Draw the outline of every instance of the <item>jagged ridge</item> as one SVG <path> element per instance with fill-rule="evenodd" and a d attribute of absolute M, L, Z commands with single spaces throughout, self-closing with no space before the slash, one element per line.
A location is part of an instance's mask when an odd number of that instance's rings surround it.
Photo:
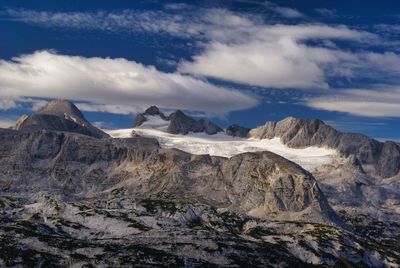
<path fill-rule="evenodd" d="M 11 192 L 34 192 L 39 190 L 68 195 L 78 194 L 82 197 L 87 195 L 99 194 L 122 185 L 126 191 L 139 196 L 154 196 L 162 193 L 182 199 L 187 199 L 233 210 L 242 213 L 264 218 L 277 217 L 286 212 L 306 213 L 308 219 L 316 221 L 330 222 L 332 212 L 312 175 L 297 165 L 271 152 L 245 153 L 230 158 L 214 157 L 207 155 L 193 155 L 174 149 L 158 149 L 152 146 L 147 148 L 123 142 L 117 139 L 98 139 L 76 134 L 45 131 L 26 133 L 8 130 L 0 132 L 0 166 L 2 167 L 0 175 L 0 190 Z M 25 180 L 28 173 L 30 180 Z"/>
<path fill-rule="evenodd" d="M 289 117 L 279 122 L 268 122 L 264 125 L 251 130 L 249 133 L 249 137 L 261 139 L 270 139 L 275 137 L 279 137 L 283 143 L 290 147 L 297 148 L 302 148 L 312 146 L 326 147 L 336 149 L 344 157 L 354 156 L 364 165 L 373 165 L 375 175 L 385 178 L 394 176 L 398 174 L 400 170 L 400 147 L 396 142 L 387 141 L 383 143 L 361 134 L 351 133 L 343 133 L 336 130 L 319 119 L 302 119 Z"/>
<path fill-rule="evenodd" d="M 169 121 L 166 131 L 172 134 L 181 134 L 185 135 L 191 132 L 197 133 L 200 132 L 204 132 L 210 135 L 213 135 L 224 130 L 218 126 L 210 121 L 202 119 L 198 120 L 193 119 L 192 117 L 188 116 L 183 112 L 179 110 L 170 114 L 169 116 L 165 116 L 156 106 L 151 106 L 143 113 L 137 115 L 134 121 L 133 127 L 138 127 L 148 120 L 147 119 L 146 116 L 159 116 L 162 120 Z"/>

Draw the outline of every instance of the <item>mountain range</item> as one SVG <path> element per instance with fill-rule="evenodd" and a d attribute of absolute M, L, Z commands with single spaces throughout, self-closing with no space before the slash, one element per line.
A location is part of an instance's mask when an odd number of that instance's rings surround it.
<path fill-rule="evenodd" d="M 132 128 L 123 130 L 100 130 L 90 123 L 72 102 L 60 100 L 50 103 L 31 115 L 22 117 L 12 129 L 0 129 L 0 240 L 0 266 L 11 266 L 20 264 L 67 265 L 126 266 L 135 263 L 140 266 L 259 266 L 343 266 L 398 267 L 400 263 L 400 145 L 391 141 L 381 142 L 360 134 L 339 132 L 319 119 L 302 119 L 290 117 L 252 129 L 237 125 L 228 126 L 225 130 L 208 120 L 193 118 L 179 110 L 167 115 L 154 105 L 136 116 Z"/>

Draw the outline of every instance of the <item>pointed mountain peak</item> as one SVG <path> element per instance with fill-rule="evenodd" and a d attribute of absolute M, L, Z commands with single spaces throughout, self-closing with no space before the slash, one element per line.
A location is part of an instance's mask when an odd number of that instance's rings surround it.
<path fill-rule="evenodd" d="M 201 119 L 197 120 L 187 115 L 181 110 L 177 110 L 169 115 L 170 116 L 166 116 L 155 106 L 151 106 L 142 113 L 137 115 L 134 122 L 133 127 L 146 126 L 151 126 L 151 121 L 157 121 L 159 120 L 151 117 L 158 116 L 168 124 L 166 131 L 172 134 L 182 134 L 184 135 L 190 132 L 204 132 L 210 135 L 223 131 L 220 127 L 208 120 Z M 155 124 L 159 127 L 159 123 Z"/>
<path fill-rule="evenodd" d="M 29 117 L 29 116 L 25 114 L 21 116 L 17 121 L 13 128 L 13 129 L 17 129 L 17 131 L 20 127 Z"/>
<path fill-rule="evenodd" d="M 177 110 L 177 111 L 173 113 L 168 117 L 170 121 L 169 128 L 168 126 L 167 132 L 174 134 L 186 134 L 190 132 L 204 132 L 208 134 L 208 135 L 212 135 L 217 133 L 223 131 L 223 129 L 208 120 L 201 119 L 197 120 L 187 115 L 181 110 Z"/>
<path fill-rule="evenodd" d="M 144 122 L 148 121 L 148 116 L 158 116 L 162 119 L 166 121 L 168 121 L 169 120 L 167 116 L 164 115 L 157 106 L 150 106 L 150 107 L 146 109 L 144 113 L 138 113 L 134 121 L 133 127 L 137 127 L 141 126 Z"/>
<path fill-rule="evenodd" d="M 68 100 L 55 100 L 42 107 L 38 110 L 37 114 L 46 114 L 58 116 L 70 116 L 75 119 L 81 121 L 87 121 L 81 111 L 77 108 L 78 107 Z"/>
<path fill-rule="evenodd" d="M 322 120 L 318 119 L 307 119 L 299 118 L 291 116 L 289 116 L 278 122 L 278 123 L 295 124 L 307 125 L 314 124 L 325 124 Z"/>
<path fill-rule="evenodd" d="M 194 119 L 188 116 L 182 111 L 178 109 L 179 110 L 177 110 L 169 115 L 169 118 L 170 120 L 174 118 L 188 118 L 194 120 Z"/>
<path fill-rule="evenodd" d="M 107 138 L 109 135 L 90 124 L 85 118 L 81 111 L 71 102 L 67 100 L 56 100 L 47 104 L 31 115 L 27 116 L 21 117 L 16 126 L 16 129 L 27 132 L 43 130 L 59 131 L 68 132 L 72 132 L 99 138 Z"/>
<path fill-rule="evenodd" d="M 229 126 L 228 127 L 226 130 L 226 134 L 230 136 L 236 137 L 240 137 L 244 138 L 247 137 L 248 134 L 251 129 L 249 128 L 244 127 L 236 124 L 233 124 Z"/>
<path fill-rule="evenodd" d="M 149 108 L 145 110 L 144 114 L 147 115 L 160 115 L 161 113 L 158 107 L 156 106 L 153 106 L 149 107 Z"/>

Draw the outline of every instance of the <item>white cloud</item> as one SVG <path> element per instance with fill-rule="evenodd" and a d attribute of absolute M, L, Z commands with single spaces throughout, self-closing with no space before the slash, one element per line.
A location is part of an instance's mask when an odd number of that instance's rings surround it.
<path fill-rule="evenodd" d="M 255 106 L 259 103 L 255 98 L 239 91 L 213 85 L 204 80 L 200 80 L 189 76 L 176 73 L 162 73 L 152 66 L 145 66 L 139 63 L 120 58 L 116 59 L 106 58 L 88 58 L 76 56 L 59 55 L 49 51 L 40 51 L 32 54 L 20 56 L 10 61 L 0 60 L 0 96 L 14 96 L 19 97 L 24 96 L 40 98 L 61 98 L 84 102 L 80 106 L 86 110 L 92 110 L 119 113 L 135 112 L 151 105 L 157 105 L 163 108 L 176 108 L 218 114 L 222 114 Z"/>
<path fill-rule="evenodd" d="M 189 34 L 183 29 L 186 28 L 182 22 L 184 18 L 178 15 L 170 14 L 160 11 L 149 11 L 143 12 L 132 10 L 124 10 L 116 12 L 107 12 L 103 11 L 91 12 L 54 12 L 27 10 L 21 9 L 17 10 L 9 9 L 5 13 L 13 20 L 46 27 L 70 28 L 92 30 L 96 29 L 111 32 L 119 31 L 132 32 L 167 32 L 171 34 Z"/>
<path fill-rule="evenodd" d="M 314 10 L 322 16 L 329 18 L 333 18 L 337 17 L 337 10 L 335 9 L 320 8 L 314 9 Z"/>
<path fill-rule="evenodd" d="M 185 3 L 167 3 L 169 4 L 165 4 L 164 7 L 165 9 L 176 10 L 181 10 L 193 8 L 194 7 L 190 5 Z"/>
<path fill-rule="evenodd" d="M 180 64 L 179 69 L 182 72 L 211 77 L 231 81 L 238 83 L 273 88 L 328 88 L 327 76 L 352 77 L 353 69 L 358 66 L 359 58 L 356 54 L 334 48 L 313 46 L 305 44 L 306 41 L 317 40 L 328 41 L 336 39 L 359 41 L 371 39 L 376 37 L 368 33 L 351 30 L 343 26 L 334 27 L 321 25 L 288 25 L 254 26 L 249 29 L 232 33 L 232 40 L 228 40 L 226 31 L 224 38 L 217 38 L 206 46 L 204 51 L 197 55 L 193 56 L 192 61 L 185 61 Z M 374 54 L 381 59 L 380 54 Z"/>
<path fill-rule="evenodd" d="M 304 17 L 304 14 L 297 10 L 292 8 L 280 6 L 272 2 L 268 1 L 266 1 L 265 4 L 265 6 L 273 11 L 286 18 L 292 18 L 290 19 L 296 18 L 300 18 Z"/>
<path fill-rule="evenodd" d="M 7 118 L 0 117 L 0 128 L 8 128 L 15 125 L 16 121 L 11 119 Z"/>
<path fill-rule="evenodd" d="M 3 96 L 5 97 L 0 98 L 0 110 L 7 110 L 15 108 L 18 106 L 16 100 L 13 98 L 7 96 Z"/>
<path fill-rule="evenodd" d="M 92 123 L 94 124 L 93 125 L 97 127 L 97 128 L 104 129 L 110 129 L 114 127 L 113 123 L 112 122 L 96 121 Z"/>
<path fill-rule="evenodd" d="M 381 45 L 386 42 L 373 33 L 351 29 L 345 26 L 338 25 L 310 24 L 285 25 L 281 24 L 268 24 L 265 19 L 255 14 L 237 13 L 223 9 L 201 9 L 188 8 L 184 5 L 174 4 L 166 7 L 168 12 L 152 11 L 141 12 L 133 10 L 124 10 L 116 12 L 44 12 L 28 10 L 8 10 L 7 15 L 12 19 L 41 26 L 110 31 L 159 33 L 192 39 L 202 50 L 189 61 L 182 61 L 176 66 L 180 72 L 224 80 L 246 85 L 252 85 L 268 88 L 329 88 L 331 80 L 347 80 L 364 78 L 373 79 L 375 84 L 383 81 L 396 83 L 399 79 L 400 56 L 391 52 L 381 53 L 367 52 L 369 45 L 376 44 Z M 270 9 L 284 8 L 268 1 L 264 6 Z M 107 108 L 127 111 L 121 103 L 119 107 Z M 102 106 L 93 106 L 87 109 L 107 109 Z M 340 47 L 342 43 L 350 44 L 344 49 Z M 115 103 L 98 103 L 100 104 L 115 105 Z M 318 10 L 326 14 L 327 10 Z"/>
<path fill-rule="evenodd" d="M 332 96 L 328 96 L 313 98 L 307 101 L 307 105 L 313 108 L 332 111 L 342 112 L 360 116 L 373 117 L 400 117 L 400 88 L 398 87 L 387 86 L 387 87 L 368 89 L 342 89 L 337 93 Z"/>
<path fill-rule="evenodd" d="M 143 107 L 141 106 L 124 105 L 116 104 L 97 104 L 89 103 L 75 102 L 76 105 L 80 110 L 90 112 L 102 112 L 118 114 L 129 114 L 143 111 Z"/>
<path fill-rule="evenodd" d="M 400 24 L 378 24 L 374 26 L 374 29 L 379 32 L 382 33 L 397 35 L 399 35 L 400 33 Z"/>
<path fill-rule="evenodd" d="M 243 84 L 279 88 L 298 87 L 302 88 L 313 87 L 317 87 L 325 84 L 323 72 L 319 67 L 316 62 L 309 59 L 305 53 L 308 48 L 299 46 L 288 39 L 280 42 L 267 44 L 258 42 L 236 45 L 230 45 L 219 43 L 214 43 L 207 47 L 206 52 L 193 58 L 193 62 L 185 62 L 180 65 L 180 71 L 185 72 L 219 78 L 220 79 L 232 81 Z"/>

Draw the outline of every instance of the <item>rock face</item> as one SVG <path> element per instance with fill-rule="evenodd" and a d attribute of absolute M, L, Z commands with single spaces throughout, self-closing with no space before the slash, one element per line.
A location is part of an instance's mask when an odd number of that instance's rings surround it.
<path fill-rule="evenodd" d="M 118 142 L 122 144 L 122 146 L 128 147 L 131 148 L 140 148 L 144 150 L 152 150 L 159 149 L 161 148 L 159 142 L 154 138 L 137 136 L 136 137 L 116 139 L 114 139 L 114 142 Z"/>
<path fill-rule="evenodd" d="M 200 125 L 201 125 L 203 130 L 202 131 L 210 135 L 217 134 L 215 133 L 221 132 L 224 130 L 209 120 L 201 119 L 198 121 Z"/>
<path fill-rule="evenodd" d="M 210 135 L 216 134 L 217 133 L 223 131 L 222 129 L 210 121 L 202 119 L 198 121 L 186 115 L 182 111 L 178 110 L 171 114 L 168 118 L 170 122 L 166 132 L 173 134 L 187 134 L 190 132 L 204 132 Z"/>
<path fill-rule="evenodd" d="M 86 120 L 84 116 L 74 104 L 66 100 L 58 100 L 50 103 L 43 107 L 37 112 L 29 116 L 24 116 L 19 119 L 15 128 L 20 131 L 25 132 L 29 132 L 41 130 L 50 130 L 57 131 L 72 132 L 99 138 L 109 138 L 108 134 L 105 133 L 92 125 Z"/>
<path fill-rule="evenodd" d="M 239 125 L 235 124 L 233 124 L 228 127 L 225 132 L 226 132 L 227 135 L 235 137 L 239 137 L 243 138 L 247 137 L 248 134 L 251 129 L 249 128 L 243 127 Z"/>
<path fill-rule="evenodd" d="M 302 119 L 290 117 L 278 122 L 268 122 L 264 125 L 251 130 L 249 133 L 249 137 L 261 139 L 279 137 L 284 144 L 294 148 L 302 148 L 310 146 L 317 146 L 337 149 L 340 154 L 345 157 L 354 156 L 359 160 L 362 165 L 372 165 L 374 169 L 375 174 L 385 178 L 391 177 L 397 175 L 400 170 L 400 160 L 399 162 L 400 147 L 397 143 L 391 142 L 387 142 L 383 143 L 363 135 L 352 133 L 342 133 L 327 125 L 323 121 L 316 119 Z"/>
<path fill-rule="evenodd" d="M 335 146 L 351 156 L 349 162 L 322 166 L 315 173 L 321 184 L 320 188 L 313 175 L 294 163 L 271 152 L 243 153 L 229 158 L 189 154 L 176 149 L 161 149 L 157 139 L 134 135 L 130 138 L 99 139 L 100 131 L 89 125 L 77 108 L 67 102 L 57 102 L 29 117 L 21 118 L 16 129 L 0 129 L 0 266 L 44 266 L 55 267 L 110 266 L 235 267 L 287 267 L 318 265 L 390 267 L 399 262 L 398 220 L 388 221 L 387 213 L 376 225 L 360 226 L 359 217 L 351 218 L 354 209 L 348 214 L 344 211 L 340 220 L 327 201 L 321 189 L 339 205 L 346 203 L 365 206 L 375 211 L 378 204 L 371 203 L 371 195 L 385 195 L 384 205 L 398 206 L 398 188 L 367 188 L 372 182 L 362 166 L 362 162 L 372 161 L 379 155 L 377 170 L 383 172 L 396 170 L 400 154 L 394 154 L 399 145 L 393 142 L 379 143 L 360 135 L 340 133 L 318 120 L 308 121 L 289 120 L 283 123 L 268 124 L 251 132 L 258 137 L 274 137 L 279 134 L 286 143 L 297 147 L 313 145 Z M 196 130 L 212 133 L 220 129 L 206 120 L 196 121 L 178 111 L 167 118 L 155 107 L 150 107 L 138 120 L 139 125 L 156 116 L 170 124 L 171 129 L 180 133 Z M 248 131 L 236 126 L 228 129 L 235 135 L 244 135 Z M 344 226 L 342 219 L 357 231 Z M 341 195 L 350 191 L 348 200 Z M 381 149 L 377 155 L 375 145 Z"/>
<path fill-rule="evenodd" d="M 270 152 L 248 153 L 238 155 L 229 159 L 204 155 L 193 155 L 174 149 L 161 149 L 152 141 L 143 141 L 140 137 L 127 140 L 111 139 L 98 139 L 78 134 L 47 131 L 41 131 L 25 133 L 17 131 L 7 130 L 0 132 L 0 190 L 10 192 L 25 192 L 48 191 L 52 193 L 59 192 L 64 194 L 85 196 L 102 193 L 122 184 L 127 191 L 138 196 L 156 196 L 162 194 L 231 209 L 238 212 L 263 218 L 276 217 L 285 212 L 303 212 L 312 215 L 317 222 L 329 219 L 330 209 L 313 176 L 294 163 Z"/>
<path fill-rule="evenodd" d="M 145 122 L 147 121 L 146 116 L 147 115 L 154 116 L 158 116 L 162 119 L 167 121 L 168 119 L 156 106 L 152 106 L 147 109 L 146 109 L 144 113 L 141 113 L 137 115 L 134 121 L 133 127 L 137 127 L 141 125 Z"/>
<path fill-rule="evenodd" d="M 185 115 L 182 111 L 178 110 L 177 111 L 171 114 L 168 118 L 170 122 L 168 128 L 167 127 L 167 132 L 173 134 L 184 134 L 184 135 L 190 132 L 190 131 L 195 132 L 201 132 L 203 129 L 202 124 L 190 117 Z"/>
<path fill-rule="evenodd" d="M 181 134 L 185 135 L 191 132 L 203 132 L 207 134 L 212 135 L 224 131 L 220 127 L 208 120 L 200 119 L 201 120 L 196 120 L 188 116 L 180 110 L 170 114 L 169 116 L 165 116 L 156 106 L 152 106 L 143 113 L 137 115 L 134 122 L 133 126 L 138 127 L 148 120 L 145 116 L 157 116 L 168 123 L 167 132 L 173 134 Z"/>

